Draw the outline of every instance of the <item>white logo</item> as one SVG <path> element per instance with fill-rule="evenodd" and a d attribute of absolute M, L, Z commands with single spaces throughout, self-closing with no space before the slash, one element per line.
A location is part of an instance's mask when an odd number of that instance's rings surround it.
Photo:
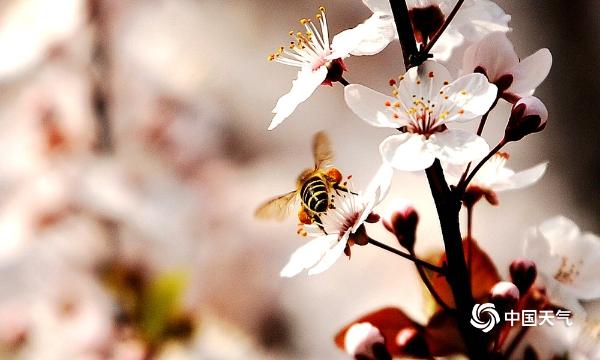
<path fill-rule="evenodd" d="M 494 304 L 490 303 L 485 303 L 483 304 L 475 304 L 472 310 L 472 316 L 470 322 L 472 326 L 476 328 L 481 330 L 486 333 L 490 331 L 494 326 L 500 322 L 500 318 L 499 314 L 496 310 Z M 486 322 L 482 321 L 481 316 L 483 314 L 487 314 Z"/>

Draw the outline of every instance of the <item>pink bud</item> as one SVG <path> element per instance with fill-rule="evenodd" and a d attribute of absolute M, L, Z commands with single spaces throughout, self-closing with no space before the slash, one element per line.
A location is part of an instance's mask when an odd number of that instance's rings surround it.
<path fill-rule="evenodd" d="M 497 308 L 501 311 L 507 311 L 514 308 L 517 304 L 519 300 L 520 296 L 520 292 L 516 285 L 511 282 L 502 281 L 493 286 L 491 293 L 491 302 L 495 304 Z"/>
<path fill-rule="evenodd" d="M 537 271 L 536 266 L 534 262 L 528 259 L 521 258 L 513 260 L 510 266 L 510 273 L 512 282 L 516 285 L 519 290 L 521 294 L 525 294 L 529 289 L 534 282 L 537 276 Z"/>
<path fill-rule="evenodd" d="M 418 214 L 412 206 L 407 206 L 402 209 L 394 212 L 390 217 L 389 220 L 384 220 L 384 225 L 387 230 L 395 234 L 401 246 L 409 250 L 414 250 L 416 230 L 419 218 Z"/>
<path fill-rule="evenodd" d="M 386 341 L 380 331 L 370 323 L 365 322 L 363 323 L 357 323 L 351 326 L 346 333 L 344 341 L 344 347 L 346 352 L 356 358 L 373 359 L 378 358 L 374 352 L 378 353 L 382 351 L 381 345 Z M 387 352 L 384 346 L 383 351 Z"/>
<path fill-rule="evenodd" d="M 413 328 L 404 328 L 397 333 L 396 339 L 396 343 L 400 349 L 400 351 L 404 354 L 412 356 L 419 358 L 426 358 L 430 356 L 429 350 L 424 336 L 415 329 Z"/>
<path fill-rule="evenodd" d="M 507 142 L 520 140 L 527 135 L 541 131 L 545 128 L 548 117 L 548 112 L 544 104 L 537 98 L 533 96 L 530 96 L 519 99 L 514 105 L 505 131 L 504 140 Z"/>

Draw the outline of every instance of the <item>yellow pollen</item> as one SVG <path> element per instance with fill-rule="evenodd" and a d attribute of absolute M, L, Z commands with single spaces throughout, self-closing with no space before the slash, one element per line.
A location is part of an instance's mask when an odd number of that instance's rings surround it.
<path fill-rule="evenodd" d="M 403 76 L 399 76 L 399 81 L 405 80 L 403 79 L 406 78 L 402 75 Z"/>
<path fill-rule="evenodd" d="M 316 14 L 315 17 L 319 20 L 320 20 L 322 16 L 320 15 L 322 14 Z"/>
<path fill-rule="evenodd" d="M 467 96 L 467 92 L 464 90 L 463 89 L 460 93 L 461 95 L 466 96 Z"/>
<path fill-rule="evenodd" d="M 275 54 L 272 54 L 268 55 L 268 61 L 272 61 L 276 58 Z"/>
<path fill-rule="evenodd" d="M 293 36 L 294 35 L 294 31 L 292 30 L 289 31 L 289 36 Z"/>
<path fill-rule="evenodd" d="M 397 97 L 399 93 L 398 94 L 398 90 L 394 89 L 392 92 L 392 96 Z"/>
<path fill-rule="evenodd" d="M 304 18 L 302 19 L 299 20 L 299 21 L 301 25 L 305 25 L 309 23 L 310 23 L 310 19 Z"/>
<path fill-rule="evenodd" d="M 320 6 L 319 9 L 320 12 L 325 12 L 326 10 L 324 6 Z"/>
<path fill-rule="evenodd" d="M 392 105 L 396 108 L 400 108 L 400 103 L 398 102 L 396 102 Z"/>
<path fill-rule="evenodd" d="M 416 83 L 418 85 L 422 84 L 421 83 L 421 80 L 417 80 Z"/>

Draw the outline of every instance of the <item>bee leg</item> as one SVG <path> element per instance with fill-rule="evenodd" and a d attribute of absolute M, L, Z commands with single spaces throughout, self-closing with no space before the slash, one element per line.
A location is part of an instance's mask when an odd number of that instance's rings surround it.
<path fill-rule="evenodd" d="M 329 235 L 322 224 L 321 220 L 319 216 L 315 214 L 314 216 L 313 214 L 313 224 L 314 222 L 325 235 Z"/>
<path fill-rule="evenodd" d="M 339 192 L 337 191 L 341 191 L 352 194 L 353 195 L 357 195 L 359 194 L 351 191 L 346 187 L 342 185 L 338 184 L 333 184 L 333 187 L 339 195 Z"/>

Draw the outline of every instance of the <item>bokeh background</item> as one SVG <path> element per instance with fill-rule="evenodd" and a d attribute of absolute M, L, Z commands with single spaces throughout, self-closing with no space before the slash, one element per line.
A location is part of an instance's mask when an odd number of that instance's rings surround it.
<path fill-rule="evenodd" d="M 356 25 L 371 14 L 360 0 L 299 1 L 295 0 L 4 0 L 0 2 L 0 359 L 186 359 L 345 358 L 333 345 L 332 336 L 342 325 L 366 312 L 385 305 L 399 306 L 419 320 L 425 320 L 421 288 L 412 265 L 370 246 L 354 250 L 351 261 L 343 259 L 323 275 L 282 280 L 278 274 L 292 252 L 305 241 L 295 235 L 295 219 L 280 223 L 259 222 L 251 216 L 256 206 L 269 197 L 292 190 L 298 171 L 311 164 L 310 139 L 314 132 L 326 129 L 333 141 L 338 169 L 354 176 L 354 186 L 362 188 L 379 165 L 378 143 L 389 133 L 362 123 L 344 106 L 342 86 L 322 87 L 277 130 L 266 132 L 275 100 L 288 90 L 296 70 L 266 61 L 267 54 L 288 40 L 287 35 L 299 18 L 313 15 L 318 6 L 326 5 L 332 34 Z M 512 18 L 510 35 L 521 58 L 547 46 L 555 58 L 551 74 L 537 92 L 550 111 L 548 129 L 508 148 L 511 168 L 523 169 L 549 159 L 548 174 L 534 187 L 501 195 L 499 208 L 480 204 L 475 215 L 475 236 L 495 260 L 503 276 L 511 259 L 521 254 L 522 235 L 527 228 L 559 213 L 568 216 L 586 230 L 600 233 L 598 192 L 599 72 L 600 3 L 592 1 L 496 1 Z M 421 214 L 418 251 L 423 257 L 441 249 L 441 238 L 425 177 L 420 174 L 396 173 L 391 194 L 378 211 L 385 216 L 401 203 L 412 202 Z M 387 79 L 401 72 L 401 52 L 396 43 L 376 57 L 349 58 L 347 80 L 387 92 Z M 494 111 L 484 134 L 492 144 L 500 137 L 510 108 L 502 104 Z M 373 236 L 394 243 L 378 224 L 369 229 Z M 457 70 L 461 58 L 448 65 Z"/>

